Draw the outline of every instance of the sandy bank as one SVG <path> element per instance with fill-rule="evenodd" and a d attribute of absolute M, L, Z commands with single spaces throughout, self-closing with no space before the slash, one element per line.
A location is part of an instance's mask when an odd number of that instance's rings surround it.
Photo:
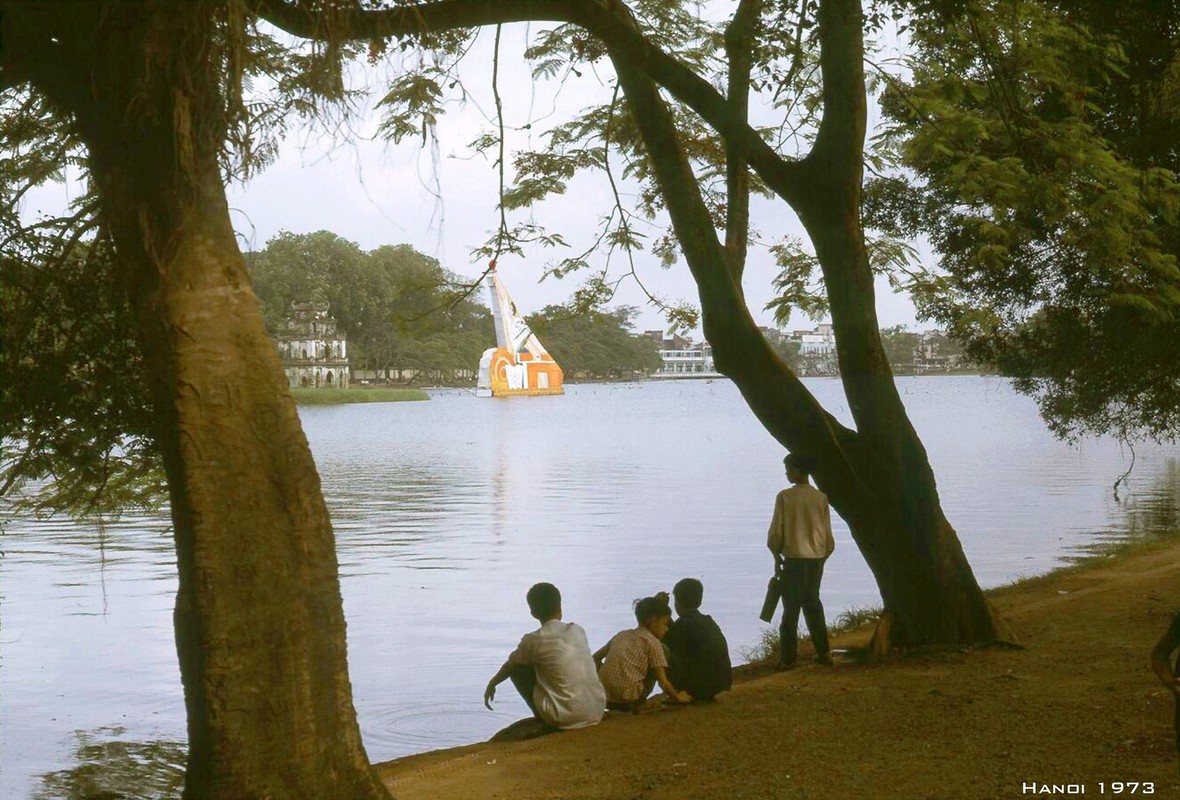
<path fill-rule="evenodd" d="M 1180 543 L 1146 548 L 994 592 L 992 601 L 1011 620 L 1027 649 L 950 650 L 912 654 L 880 666 L 813 666 L 744 681 L 715 703 L 637 717 L 615 717 L 594 728 L 515 743 L 488 743 L 413 756 L 379 765 L 381 775 L 400 800 L 656 798 L 1014 798 L 1035 796 L 1023 784 L 1084 784 L 1086 798 L 1112 795 L 1111 781 L 1152 782 L 1156 797 L 1180 797 L 1171 725 L 1172 701 L 1150 672 L 1147 654 L 1180 604 Z M 846 647 L 867 635 L 855 632 L 836 644 Z"/>

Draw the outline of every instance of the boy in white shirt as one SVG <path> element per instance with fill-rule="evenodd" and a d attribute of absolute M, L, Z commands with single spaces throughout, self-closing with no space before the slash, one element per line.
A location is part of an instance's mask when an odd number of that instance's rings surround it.
<path fill-rule="evenodd" d="M 768 547 L 774 556 L 782 592 L 783 614 L 780 626 L 780 649 L 779 670 L 794 666 L 797 655 L 797 630 L 799 614 L 802 610 L 819 662 L 828 665 L 832 664 L 823 607 L 819 595 L 824 563 L 834 550 L 834 540 L 831 528 L 829 503 L 826 495 L 808 482 L 812 466 L 807 458 L 790 453 L 784 460 L 787 478 L 793 485 L 779 492 L 776 498 L 773 518 L 768 533 Z"/>
<path fill-rule="evenodd" d="M 560 591 L 551 583 L 539 583 L 530 588 L 526 596 L 530 612 L 542 625 L 539 629 L 524 635 L 517 647 L 487 685 L 484 696 L 485 706 L 490 710 L 496 686 L 509 678 L 536 717 L 554 728 L 573 729 L 597 724 L 603 718 L 606 702 L 604 690 L 598 679 L 584 630 L 574 623 L 563 623 Z"/>

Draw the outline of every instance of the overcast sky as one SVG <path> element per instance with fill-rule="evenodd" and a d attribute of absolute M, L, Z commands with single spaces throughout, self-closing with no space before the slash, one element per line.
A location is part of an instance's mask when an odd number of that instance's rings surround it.
<path fill-rule="evenodd" d="M 256 249 L 281 230 L 302 233 L 326 229 L 367 249 L 406 242 L 458 274 L 475 277 L 486 264 L 472 262 L 471 252 L 498 227 L 498 174 L 492 158 L 472 154 L 469 145 L 479 134 L 494 130 L 494 103 L 491 90 L 492 30 L 483 31 L 461 72 L 470 100 L 453 104 L 437 126 L 437 148 L 418 139 L 396 145 L 375 138 L 379 114 L 364 110 L 353 118 L 354 135 L 347 142 L 319 130 L 303 130 L 287 139 L 278 162 L 246 185 L 230 187 L 229 199 L 244 248 Z M 576 179 L 566 194 L 525 211 L 511 212 L 509 226 L 528 218 L 567 238 L 570 248 L 529 248 L 525 258 L 509 256 L 500 260 L 501 273 L 522 312 L 530 313 L 550 304 L 564 302 L 588 276 L 575 273 L 562 280 L 541 278 L 545 265 L 582 251 L 593 239 L 600 219 L 614 204 L 604 175 Z M 539 146 L 541 132 L 583 107 L 610 99 L 610 68 L 569 77 L 556 98 L 553 85 L 534 84 L 520 54 L 528 29 L 520 24 L 504 28 L 499 84 L 511 164 L 511 151 Z M 683 261 L 665 270 L 652 255 L 638 254 L 636 269 L 649 291 L 667 300 L 697 302 L 696 288 Z M 760 322 L 773 325 L 771 314 L 762 310 L 773 294 L 771 282 L 777 272 L 765 248 L 751 248 L 744 284 L 751 310 Z M 784 201 L 755 200 L 751 222 L 765 240 L 774 241 L 788 234 L 803 236 L 801 227 Z M 917 325 L 912 304 L 881 281 L 878 286 L 878 312 L 882 326 Z M 667 323 L 632 280 L 622 283 L 615 302 L 640 306 L 639 328 L 667 328 Z M 379 82 L 379 68 L 353 71 L 352 80 Z M 628 269 L 623 253 L 613 255 L 612 271 Z M 790 327 L 810 327 L 812 323 L 797 313 Z M 589 259 L 596 267 L 606 259 L 605 250 Z M 616 177 L 622 165 L 615 160 Z"/>
<path fill-rule="evenodd" d="M 498 228 L 498 173 L 492 158 L 473 154 L 468 145 L 479 135 L 494 130 L 494 105 L 491 88 L 492 29 L 483 30 L 461 70 L 468 100 L 451 103 L 436 129 L 437 143 L 403 140 L 398 146 L 375 137 L 380 115 L 372 110 L 373 98 L 348 120 L 347 132 L 328 133 L 323 126 L 292 130 L 276 162 L 248 183 L 227 188 L 233 219 L 243 249 L 260 249 L 281 230 L 299 233 L 328 230 L 369 250 L 382 245 L 406 243 L 439 260 L 450 271 L 473 278 L 485 267 L 470 256 Z M 599 221 L 614 205 L 606 178 L 597 174 L 574 179 L 566 194 L 509 215 L 509 226 L 529 219 L 566 238 L 570 248 L 531 247 L 524 258 L 509 255 L 500 260 L 501 274 L 522 313 L 565 301 L 588 276 L 577 272 L 562 279 L 541 279 L 546 265 L 583 251 L 597 234 Z M 524 41 L 542 28 L 519 25 L 504 27 L 499 83 L 510 159 L 513 151 L 539 146 L 543 131 L 584 107 L 609 100 L 613 75 L 607 65 L 569 76 L 558 94 L 552 84 L 534 83 L 521 56 Z M 698 304 L 695 286 L 683 260 L 665 270 L 649 252 L 636 255 L 636 270 L 649 291 L 667 301 Z M 746 297 L 756 320 L 772 326 L 772 316 L 762 309 L 773 296 L 772 280 L 777 272 L 765 248 L 751 247 L 744 279 Z M 768 244 L 790 235 L 807 238 L 785 202 L 754 198 L 751 224 Z M 919 327 L 912 304 L 879 279 L 876 289 L 880 325 Z M 663 316 L 631 279 L 622 283 L 613 303 L 640 307 L 639 329 L 668 328 Z M 60 209 L 80 188 L 67 186 L 29 194 L 22 211 L 30 217 Z M 355 68 L 349 75 L 355 89 L 368 82 L 375 93 L 393 65 Z M 612 275 L 627 271 L 626 255 L 616 251 L 611 262 Z M 789 327 L 810 328 L 813 323 L 797 313 Z M 654 241 L 662 229 L 635 227 Z M 608 256 L 604 250 L 589 258 L 599 268 Z M 612 160 L 617 177 L 623 168 L 616 157 Z M 410 52 L 396 58 L 414 59 L 420 56 Z M 623 195 L 635 188 L 622 184 Z"/>

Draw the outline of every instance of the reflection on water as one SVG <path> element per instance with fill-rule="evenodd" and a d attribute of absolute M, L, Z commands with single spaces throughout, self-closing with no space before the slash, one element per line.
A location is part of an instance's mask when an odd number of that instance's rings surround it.
<path fill-rule="evenodd" d="M 1117 492 L 1111 492 L 1121 512 L 1107 527 L 1095 530 L 1089 540 L 1077 545 L 1066 558 L 1071 561 L 1084 561 L 1087 557 L 1104 555 L 1111 546 L 1130 539 L 1142 540 L 1171 539 L 1180 535 L 1180 459 L 1172 458 L 1163 462 L 1154 479 L 1149 482 L 1145 489 L 1130 497 L 1120 498 Z"/>
<path fill-rule="evenodd" d="M 406 752 L 421 752 L 437 747 L 437 742 L 453 737 L 456 731 L 481 729 L 489 713 L 480 702 L 475 704 L 470 696 L 457 696 L 451 691 L 441 689 L 434 693 L 417 693 L 405 696 L 398 704 L 378 707 L 366 717 L 366 729 L 380 737 L 400 742 Z M 509 714 L 510 721 L 527 714 Z"/>
<path fill-rule="evenodd" d="M 72 760 L 75 766 L 43 775 L 33 797 L 37 800 L 160 800 L 178 798 L 183 787 L 186 746 L 183 742 L 171 741 L 136 742 L 125 739 L 126 729 L 116 726 L 89 731 L 76 731 Z"/>
<path fill-rule="evenodd" d="M 526 712 L 511 692 L 490 713 L 481 704 L 483 686 L 522 634 L 533 626 L 522 596 L 530 584 L 547 579 L 562 588 L 566 617 L 584 626 L 594 648 L 632 621 L 630 601 L 693 575 L 704 581 L 704 609 L 720 622 L 737 656 L 766 629 L 756 618 L 771 563 L 764 544 L 774 494 L 782 487 L 781 449 L 754 420 L 734 387 L 724 381 L 568 386 L 564 397 L 485 401 L 460 392 L 438 392 L 430 402 L 304 408 L 301 412 L 336 528 L 348 633 L 351 681 L 366 746 L 373 761 L 486 738 Z M 53 520 L 11 520 L 0 547 L 0 797 L 27 797 L 35 791 L 35 775 L 72 775 L 78 743 L 67 732 L 89 731 L 89 744 L 184 741 L 185 723 L 171 624 L 176 575 L 167 519 L 130 517 L 106 526 L 102 553 L 94 527 Z M 1178 528 L 1180 465 L 1174 448 L 1139 448 L 1136 467 L 1116 501 L 1110 488 L 1130 459 L 1115 441 L 1101 440 L 1070 447 L 1054 440 L 1037 418 L 1034 405 L 996 378 L 902 378 L 898 385 L 932 459 L 946 511 L 983 586 L 1045 571 L 1096 542 Z M 846 608 L 880 603 L 873 581 L 843 524 L 836 522 L 837 549 L 825 572 L 825 609 L 834 617 Z M 838 381 L 817 378 L 808 385 L 833 413 L 848 422 Z"/>

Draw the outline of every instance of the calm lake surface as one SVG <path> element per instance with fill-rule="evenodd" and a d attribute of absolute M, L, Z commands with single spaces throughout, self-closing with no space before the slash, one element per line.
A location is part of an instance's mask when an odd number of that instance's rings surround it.
<path fill-rule="evenodd" d="M 704 609 L 721 624 L 738 659 L 766 627 L 756 618 L 772 563 L 763 543 L 775 493 L 783 486 L 780 447 L 762 430 L 730 383 L 718 380 L 568 386 L 565 397 L 491 400 L 456 391 L 436 391 L 429 402 L 302 408 L 301 413 L 337 530 L 355 702 L 372 761 L 481 740 L 528 712 L 508 683 L 501 687 L 494 713 L 482 708 L 482 688 L 524 632 L 533 628 L 523 595 L 532 583 L 547 579 L 562 588 L 566 619 L 584 625 L 593 648 L 632 623 L 631 601 L 693 575 L 705 582 Z M 167 789 L 183 759 L 185 720 L 171 624 L 176 575 L 166 518 L 125 518 L 102 529 L 59 521 L 7 520 L 0 547 L 0 797 L 67 796 L 81 785 L 64 771 L 92 762 L 128 778 L 121 789 L 143 797 Z M 1034 404 L 996 377 L 899 378 L 901 392 L 933 462 L 945 508 L 983 585 L 992 586 L 1053 568 L 1103 540 L 1176 528 L 1180 493 L 1180 453 L 1173 447 L 1138 446 L 1134 471 L 1115 497 L 1110 487 L 1130 464 L 1131 452 L 1113 440 L 1087 441 L 1076 447 L 1055 441 L 1038 418 Z M 829 620 L 850 607 L 879 604 L 879 594 L 843 523 L 836 520 L 837 549 L 825 572 L 823 597 Z M 849 419 L 837 379 L 810 379 L 810 389 L 838 418 Z"/>

